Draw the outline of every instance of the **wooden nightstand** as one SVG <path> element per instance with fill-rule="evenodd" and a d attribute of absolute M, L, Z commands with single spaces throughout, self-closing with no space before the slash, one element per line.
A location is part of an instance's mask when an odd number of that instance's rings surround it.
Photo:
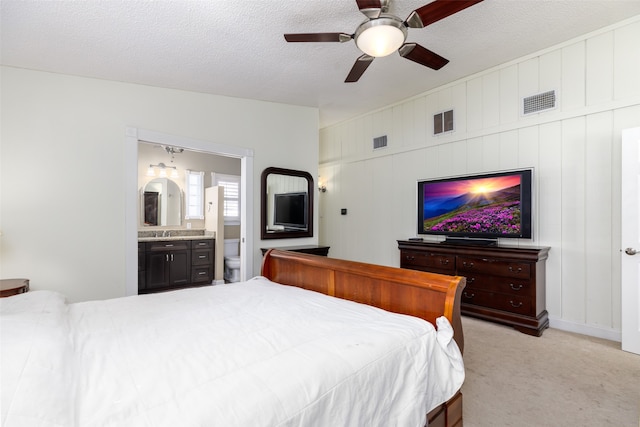
<path fill-rule="evenodd" d="M 20 294 L 23 293 L 28 292 L 29 288 L 29 279 L 0 279 L 0 298 L 2 298 Z"/>

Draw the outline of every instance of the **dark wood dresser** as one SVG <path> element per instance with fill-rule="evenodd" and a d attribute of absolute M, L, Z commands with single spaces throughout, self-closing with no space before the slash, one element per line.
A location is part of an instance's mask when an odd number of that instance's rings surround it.
<path fill-rule="evenodd" d="M 545 303 L 545 264 L 550 247 L 471 246 L 419 241 L 398 240 L 400 252 L 400 266 L 404 268 L 466 277 L 467 285 L 463 292 L 461 309 L 463 314 L 512 326 L 518 331 L 539 337 L 549 324 Z"/>

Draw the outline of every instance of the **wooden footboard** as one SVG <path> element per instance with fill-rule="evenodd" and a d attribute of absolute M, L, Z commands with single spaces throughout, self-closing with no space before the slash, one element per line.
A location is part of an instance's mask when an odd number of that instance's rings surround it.
<path fill-rule="evenodd" d="M 454 329 L 454 337 L 461 351 L 465 348 L 460 315 L 460 297 L 466 282 L 464 277 L 442 275 L 412 270 L 356 262 L 272 249 L 265 254 L 262 264 L 262 275 L 275 282 L 298 287 L 378 307 L 390 311 L 410 315 L 424 319 L 435 325 L 435 319 L 443 315 L 447 317 Z"/>
<path fill-rule="evenodd" d="M 465 348 L 460 313 L 460 300 L 462 291 L 466 283 L 464 277 L 442 275 L 412 270 L 356 262 L 272 249 L 265 254 L 262 264 L 262 275 L 275 282 L 298 287 L 378 307 L 390 311 L 410 315 L 424 319 L 435 325 L 436 318 L 444 315 L 450 322 L 454 329 L 454 337 L 461 351 Z M 462 427 L 462 396 L 459 392 L 452 399 L 428 413 L 429 426 Z"/>

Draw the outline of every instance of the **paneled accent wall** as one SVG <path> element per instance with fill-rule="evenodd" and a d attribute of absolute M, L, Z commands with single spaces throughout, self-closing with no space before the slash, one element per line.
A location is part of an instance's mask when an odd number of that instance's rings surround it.
<path fill-rule="evenodd" d="M 399 253 L 395 240 L 416 236 L 416 180 L 529 167 L 534 167 L 534 238 L 508 244 L 551 246 L 547 267 L 547 306 L 553 327 L 619 340 L 621 316 L 620 285 L 620 149 L 622 129 L 640 125 L 640 15 L 616 25 L 483 72 L 343 123 L 323 129 L 320 135 L 320 178 L 328 190 L 319 195 L 320 244 L 330 245 L 333 257 L 399 266 Z M 551 90 L 556 93 L 556 108 L 522 116 L 522 98 Z M 454 131 L 433 136 L 433 114 L 454 109 Z M 387 134 L 388 147 L 373 151 L 372 139 Z M 348 215 L 341 215 L 340 208 L 348 208 Z"/>

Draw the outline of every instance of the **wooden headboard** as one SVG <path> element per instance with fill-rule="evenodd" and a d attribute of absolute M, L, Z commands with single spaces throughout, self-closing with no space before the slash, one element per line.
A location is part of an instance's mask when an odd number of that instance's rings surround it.
<path fill-rule="evenodd" d="M 345 299 L 378 307 L 385 310 L 410 315 L 424 319 L 435 325 L 435 319 L 443 315 L 447 317 L 454 329 L 454 337 L 461 351 L 463 351 L 464 343 L 460 312 L 460 300 L 462 291 L 466 284 L 464 277 L 442 275 L 418 271 L 336 259 L 301 253 L 271 249 L 265 254 L 262 264 L 262 275 L 275 282 L 302 288 Z"/>

